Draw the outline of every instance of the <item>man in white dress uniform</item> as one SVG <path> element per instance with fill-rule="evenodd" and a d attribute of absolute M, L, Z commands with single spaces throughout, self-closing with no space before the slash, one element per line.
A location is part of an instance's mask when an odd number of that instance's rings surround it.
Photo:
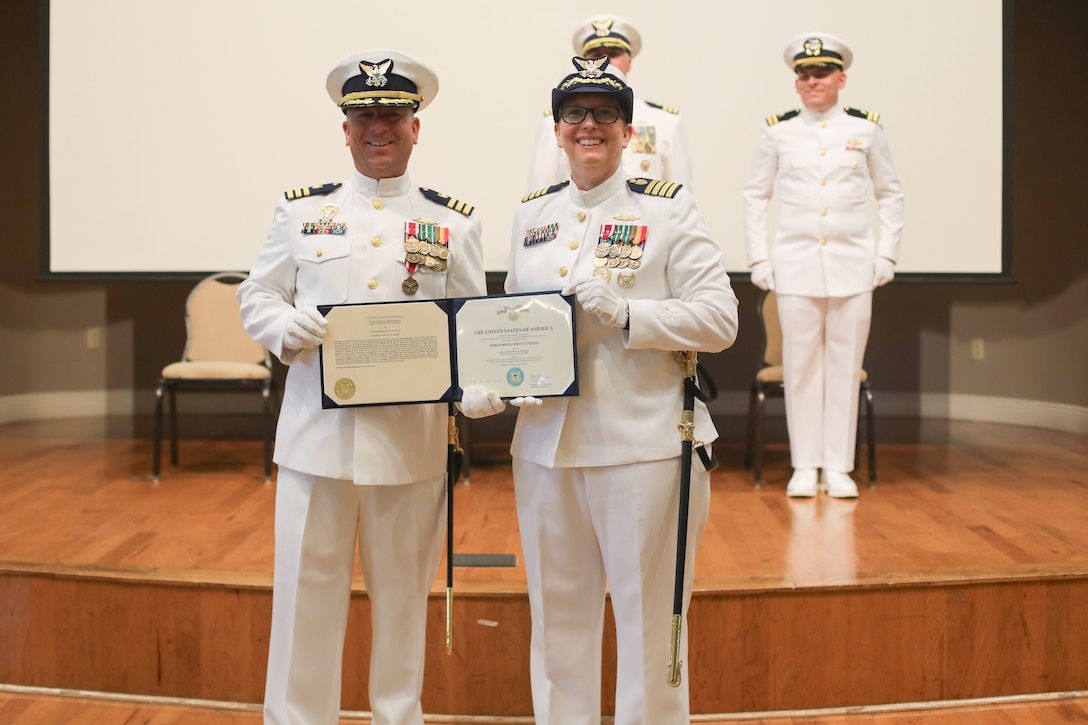
<path fill-rule="evenodd" d="M 435 404 L 323 409 L 318 348 L 325 333 L 325 320 L 316 308 L 322 305 L 469 296 L 485 294 L 480 225 L 472 206 L 412 183 L 406 168 L 421 125 L 415 114 L 433 100 L 439 85 L 431 68 L 400 52 L 378 49 L 347 56 L 327 75 L 327 92 L 344 113 L 343 133 L 354 163 L 353 174 L 343 182 L 288 191 L 277 206 L 268 239 L 238 294 L 246 330 L 289 367 L 276 439 L 275 460 L 279 467 L 276 496 L 273 612 L 265 697 L 265 723 L 336 724 L 340 713 L 341 665 L 355 548 L 359 550 L 371 611 L 369 703 L 375 725 L 421 725 L 426 605 L 441 553 L 446 514 L 447 406 Z"/>
<path fill-rule="evenodd" d="M 690 722 L 687 678 L 676 688 L 667 683 L 677 542 L 682 443 L 678 428 L 684 403 L 683 370 L 676 351 L 718 352 L 732 345 L 737 333 L 737 303 L 717 245 L 687 189 L 668 181 L 628 176 L 620 161 L 631 136 L 632 91 L 606 58 L 574 58 L 574 68 L 551 93 L 556 136 L 571 165 L 568 179 L 525 196 L 514 217 L 507 293 L 561 290 L 575 295 L 579 396 L 522 400 L 512 444 L 515 493 L 532 617 L 531 676 L 534 713 L 538 725 L 598 725 L 601 721 L 601 655 L 606 587 L 615 613 L 618 660 L 615 718 L 616 725 L 686 725 Z M 697 459 L 692 466 L 686 562 L 692 562 L 705 527 L 709 502 L 709 472 Z M 461 405 L 467 416 L 485 415 L 502 410 L 502 401 L 469 388 Z M 709 443 L 718 436 L 704 403 L 695 402 L 695 440 Z M 692 570 L 687 565 L 683 582 L 683 612 L 691 598 Z M 687 631 L 684 627 L 679 659 L 686 660 Z"/>
<path fill-rule="evenodd" d="M 623 166 L 629 175 L 671 181 L 691 188 L 692 170 L 684 124 L 677 108 L 635 98 L 632 105 L 632 138 L 623 154 Z M 580 56 L 594 58 L 605 56 L 610 58 L 611 67 L 629 75 L 633 60 L 640 51 L 642 43 L 640 33 L 629 21 L 614 15 L 597 15 L 582 22 L 574 31 L 572 42 L 575 53 Z M 536 189 L 569 179 L 569 165 L 566 155 L 556 143 L 555 129 L 556 121 L 550 109 L 541 121 L 534 144 L 528 181 L 528 189 Z"/>
<path fill-rule="evenodd" d="M 812 32 L 794 37 L 784 52 L 785 63 L 795 72 L 795 87 L 804 107 L 766 118 L 743 195 L 748 263 L 755 286 L 776 291 L 783 336 L 785 400 L 793 473 L 786 491 L 791 497 L 813 497 L 821 487 L 838 499 L 858 496 L 852 477 L 861 368 L 870 327 L 872 290 L 893 280 L 903 224 L 903 193 L 878 114 L 838 104 L 839 92 L 845 85 L 853 54 L 842 40 L 828 33 Z M 778 211 L 773 245 L 768 249 L 768 207 L 777 183 Z M 869 204 L 869 187 L 875 193 L 880 239 L 874 233 Z"/>

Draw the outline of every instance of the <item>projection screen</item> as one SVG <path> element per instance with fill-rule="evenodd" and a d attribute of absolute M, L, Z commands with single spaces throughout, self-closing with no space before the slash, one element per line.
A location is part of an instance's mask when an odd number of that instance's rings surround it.
<path fill-rule="evenodd" d="M 505 271 L 513 213 L 526 189 L 531 144 L 554 85 L 570 66 L 572 30 L 593 11 L 611 12 L 576 0 L 555 0 L 544 6 L 474 0 L 464 2 L 364 3 L 329 0 L 301 3 L 231 0 L 48 0 L 47 13 L 46 133 L 42 257 L 42 277 L 78 279 L 171 278 L 223 270 L 248 270 L 266 237 L 275 204 L 285 190 L 348 179 L 353 170 L 341 129 L 342 114 L 324 92 L 325 75 L 341 57 L 365 48 L 394 48 L 416 56 L 437 70 L 441 87 L 434 103 L 420 113 L 421 131 L 409 168 L 412 180 L 473 204 L 484 225 L 487 270 Z M 641 30 L 644 41 L 629 78 L 638 96 L 681 109 L 696 170 L 691 188 L 732 274 L 747 272 L 740 195 L 763 118 L 801 105 L 781 53 L 789 38 L 808 31 L 830 32 L 849 42 L 855 58 L 841 102 L 880 113 L 906 194 L 906 221 L 897 280 L 1007 280 L 1010 270 L 1008 104 L 1009 0 L 782 0 L 772 3 L 729 0 L 658 2 L 626 0 L 620 14 Z"/>

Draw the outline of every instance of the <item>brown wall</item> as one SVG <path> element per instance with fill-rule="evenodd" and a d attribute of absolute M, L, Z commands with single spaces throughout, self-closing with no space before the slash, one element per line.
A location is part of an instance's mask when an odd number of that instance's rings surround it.
<path fill-rule="evenodd" d="M 878 391 L 986 396 L 1088 406 L 1088 237 L 1081 219 L 1088 206 L 1088 186 L 1082 178 L 1088 166 L 1088 96 L 1083 91 L 1088 52 L 1082 29 L 1088 26 L 1088 4 L 1082 0 L 1015 1 L 1013 270 L 1017 283 L 992 285 L 894 284 L 875 295 L 874 324 L 866 363 Z M 0 210 L 3 262 L 0 275 L 0 397 L 54 391 L 134 390 L 137 410 L 147 411 L 161 366 L 177 357 L 185 343 L 181 310 L 191 284 L 136 282 L 84 283 L 38 281 L 40 143 L 38 9 L 34 0 L 7 0 L 0 4 L 0 113 L 5 131 L 0 138 Z M 705 361 L 723 392 L 742 394 L 757 365 L 758 342 L 753 312 L 757 289 L 738 282 L 736 288 L 742 304 L 742 333 L 735 348 Z M 936 140 L 954 154 L 957 139 L 972 133 L 971 89 L 966 89 L 962 105 L 932 110 L 947 120 L 947 134 Z M 106 344 L 97 350 L 87 350 L 86 327 L 103 326 Z M 970 360 L 970 339 L 978 337 L 986 341 L 986 360 Z M 87 179 L 88 194 L 116 193 Z M 918 83 L 940 83 L 940 77 L 926 77 Z"/>

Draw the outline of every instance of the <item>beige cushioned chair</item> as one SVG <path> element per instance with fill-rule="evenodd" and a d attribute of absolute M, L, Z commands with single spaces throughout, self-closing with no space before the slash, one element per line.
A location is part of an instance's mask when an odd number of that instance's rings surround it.
<path fill-rule="evenodd" d="M 181 360 L 164 366 L 156 391 L 153 452 L 153 477 L 156 482 L 160 479 L 164 396 L 168 399 L 170 432 L 170 459 L 173 466 L 178 466 L 177 443 L 177 413 L 176 396 L 179 391 L 253 391 L 261 394 L 264 447 L 264 470 L 266 482 L 271 480 L 272 452 L 272 438 L 275 421 L 273 399 L 274 381 L 270 354 L 262 345 L 252 340 L 243 328 L 239 303 L 235 295 L 238 285 L 248 277 L 246 273 L 224 272 L 211 275 L 200 281 L 188 295 L 185 311 L 187 339 Z"/>
<path fill-rule="evenodd" d="M 784 397 L 782 345 L 782 335 L 777 307 L 776 294 L 772 291 L 763 291 L 756 307 L 762 339 L 761 365 L 750 388 L 745 457 L 745 468 L 753 470 L 755 486 L 760 486 L 762 481 L 762 459 L 764 406 L 767 396 Z M 859 428 L 862 407 L 865 413 L 868 462 L 868 476 L 870 488 L 876 481 L 875 438 L 875 423 L 873 411 L 873 395 L 866 370 L 861 369 L 860 395 L 864 405 L 859 407 Z M 858 466 L 858 447 L 855 445 L 855 470 Z"/>

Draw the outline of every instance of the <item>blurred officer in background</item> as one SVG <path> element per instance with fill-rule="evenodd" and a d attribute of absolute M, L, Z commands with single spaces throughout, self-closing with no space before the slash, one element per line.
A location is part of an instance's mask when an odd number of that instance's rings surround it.
<path fill-rule="evenodd" d="M 635 98 L 632 105 L 632 137 L 623 155 L 623 166 L 629 175 L 665 180 L 691 187 L 692 171 L 684 125 L 677 109 Z M 639 31 L 628 21 L 616 15 L 598 15 L 583 21 L 574 32 L 572 42 L 575 55 L 591 58 L 608 57 L 612 68 L 629 75 L 634 57 L 640 52 L 642 40 Z M 566 156 L 556 142 L 555 128 L 557 120 L 549 109 L 537 131 L 527 188 L 536 189 L 566 180 L 569 176 L 569 164 Z"/>
<path fill-rule="evenodd" d="M 786 64 L 795 74 L 795 87 L 804 107 L 766 118 L 743 195 L 747 254 L 753 285 L 776 292 L 783 337 L 785 402 L 793 472 L 786 491 L 790 497 L 813 497 L 821 487 L 833 498 L 856 498 L 857 487 L 849 474 L 853 468 L 860 376 L 870 326 L 873 289 L 893 280 L 903 224 L 903 193 L 878 114 L 838 104 L 839 91 L 845 86 L 853 54 L 843 41 L 828 33 L 810 32 L 795 37 L 783 52 Z M 768 251 L 768 207 L 777 183 L 778 209 L 774 242 Z M 879 240 L 874 232 L 869 204 L 869 186 L 875 194 L 879 224 Z"/>

